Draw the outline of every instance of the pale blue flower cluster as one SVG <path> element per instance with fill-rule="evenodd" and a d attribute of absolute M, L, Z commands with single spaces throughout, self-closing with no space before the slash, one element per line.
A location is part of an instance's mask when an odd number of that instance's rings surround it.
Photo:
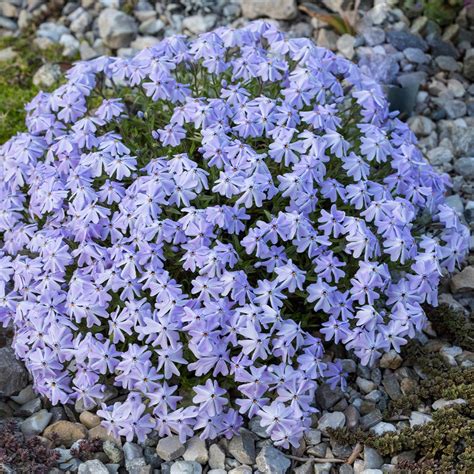
<path fill-rule="evenodd" d="M 105 57 L 77 64 L 67 73 L 67 82 L 52 93 L 41 93 L 28 105 L 27 132 L 15 136 L 0 149 L 0 320 L 15 327 L 14 349 L 33 375 L 35 389 L 54 403 L 81 402 L 85 408 L 99 407 L 104 426 L 116 435 L 142 440 L 154 429 L 162 436 L 177 433 L 183 440 L 197 432 L 204 438 L 234 435 L 246 417 L 258 416 L 274 442 L 284 447 L 297 444 L 310 423 L 315 392 L 320 381 L 344 385 L 345 375 L 340 363 L 324 354 L 324 345 L 341 343 L 365 364 L 372 364 L 385 350 L 398 350 L 427 323 L 422 303 L 436 304 L 440 277 L 460 263 L 468 248 L 468 232 L 444 200 L 448 177 L 438 175 L 423 158 L 408 127 L 389 112 L 381 88 L 350 62 L 304 39 L 288 39 L 271 24 L 259 21 L 240 29 L 222 28 L 193 40 L 173 35 L 129 60 Z M 122 398 L 103 403 L 107 385 L 118 387 Z"/>

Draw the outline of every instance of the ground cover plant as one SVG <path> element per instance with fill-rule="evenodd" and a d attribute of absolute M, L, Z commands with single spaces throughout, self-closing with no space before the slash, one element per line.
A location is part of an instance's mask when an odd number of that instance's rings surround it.
<path fill-rule="evenodd" d="M 14 349 L 33 375 L 35 389 L 54 403 L 79 402 L 89 410 L 98 405 L 103 424 L 116 435 L 142 440 L 154 429 L 163 437 L 175 432 L 183 440 L 197 432 L 204 438 L 234 435 L 246 417 L 260 416 L 262 425 L 278 446 L 297 445 L 311 418 L 315 390 L 319 381 L 345 386 L 342 364 L 325 356 L 324 345 L 335 343 L 355 352 L 363 364 L 372 364 L 388 349 L 398 350 L 427 323 L 422 304 L 436 305 L 438 284 L 444 272 L 453 271 L 467 252 L 469 233 L 443 198 L 449 178 L 438 175 L 423 158 L 410 131 L 388 108 L 381 88 L 354 65 L 305 39 L 288 39 L 271 24 L 259 21 L 240 29 L 221 28 L 191 41 L 181 36 L 170 37 L 129 59 L 103 57 L 76 65 L 67 72 L 67 83 L 50 93 L 41 93 L 27 106 L 27 132 L 18 134 L 0 148 L 0 233 L 3 241 L 0 257 L 0 320 L 15 327 Z M 122 394 L 118 401 L 103 402 L 107 386 L 116 386 Z"/>
<path fill-rule="evenodd" d="M 58 47 L 50 47 L 44 50 L 40 50 L 32 45 L 33 40 L 30 36 L 18 37 L 5 36 L 0 39 L 0 51 L 9 48 L 16 54 L 13 58 L 0 61 L 0 144 L 2 144 L 17 132 L 26 130 L 25 119 L 26 114 L 25 105 L 35 97 L 39 91 L 33 83 L 33 78 L 35 73 L 43 63 L 50 61 L 58 62 L 63 60 Z"/>

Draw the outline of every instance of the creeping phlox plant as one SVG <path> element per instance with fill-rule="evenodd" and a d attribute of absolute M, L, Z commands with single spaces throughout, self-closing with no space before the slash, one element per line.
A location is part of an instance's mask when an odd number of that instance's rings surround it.
<path fill-rule="evenodd" d="M 389 112 L 381 88 L 350 62 L 304 39 L 288 39 L 272 25 L 257 21 L 241 29 L 221 28 L 191 41 L 181 36 L 170 37 L 128 59 L 104 57 L 76 64 L 67 74 L 68 81 L 52 93 L 40 93 L 28 106 L 27 131 L 12 138 L 0 149 L 0 228 L 3 240 L 0 259 L 1 321 L 15 327 L 14 349 L 33 375 L 36 390 L 55 403 L 80 402 L 87 409 L 99 404 L 104 426 L 116 434 L 141 440 L 154 429 L 162 436 L 177 433 L 183 440 L 197 432 L 204 438 L 234 435 L 246 417 L 259 416 L 270 437 L 281 446 L 297 445 L 312 416 L 315 390 L 321 381 L 345 385 L 342 365 L 324 354 L 324 342 L 342 344 L 369 365 L 390 348 L 397 350 L 424 327 L 426 319 L 421 303 L 437 304 L 437 287 L 444 271 L 452 271 L 466 252 L 469 233 L 443 199 L 448 177 L 438 175 L 419 153 L 410 129 Z M 106 386 L 115 385 L 123 396 L 107 403 Z"/>

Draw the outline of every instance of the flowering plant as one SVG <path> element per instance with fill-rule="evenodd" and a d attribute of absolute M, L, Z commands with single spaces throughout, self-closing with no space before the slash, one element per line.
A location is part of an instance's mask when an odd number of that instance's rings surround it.
<path fill-rule="evenodd" d="M 436 304 L 438 283 L 444 270 L 452 271 L 468 249 L 468 232 L 443 197 L 449 179 L 436 173 L 423 158 L 408 127 L 389 112 L 381 88 L 350 62 L 304 39 L 288 39 L 271 24 L 259 21 L 240 29 L 222 28 L 193 40 L 172 36 L 128 59 L 104 57 L 76 64 L 67 74 L 68 81 L 52 93 L 41 93 L 28 105 L 27 132 L 14 137 L 0 148 L 0 230 L 3 236 L 0 258 L 0 319 L 15 326 L 14 350 L 31 372 L 36 390 L 55 403 L 79 402 L 87 409 L 99 405 L 103 424 L 115 434 L 141 440 L 154 429 L 162 436 L 177 433 L 183 440 L 199 431 L 203 438 L 234 435 L 244 418 L 257 416 L 277 445 L 296 445 L 310 422 L 317 383 L 344 384 L 345 376 L 341 363 L 324 354 L 324 343 L 342 344 L 369 365 L 388 349 L 398 350 L 427 322 L 421 303 Z M 119 387 L 123 396 L 107 405 L 106 386 Z"/>

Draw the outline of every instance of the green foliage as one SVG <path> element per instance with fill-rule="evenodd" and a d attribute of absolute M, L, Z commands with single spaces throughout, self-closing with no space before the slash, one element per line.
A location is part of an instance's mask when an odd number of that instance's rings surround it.
<path fill-rule="evenodd" d="M 448 26 L 454 21 L 463 6 L 463 0 L 404 0 L 402 4 L 402 8 L 407 15 L 407 16 L 412 17 L 423 15 L 442 26 Z"/>
<path fill-rule="evenodd" d="M 471 319 L 467 317 L 460 311 L 453 310 L 446 304 L 442 304 L 436 308 L 429 306 L 425 306 L 426 313 L 436 333 L 441 335 L 453 344 L 461 347 L 466 350 L 474 352 L 474 324 Z"/>
<path fill-rule="evenodd" d="M 404 351 L 403 357 L 407 365 L 417 365 L 428 378 L 421 380 L 416 393 L 404 396 L 397 400 L 391 401 L 385 415 L 387 419 L 408 414 L 423 404 L 430 405 L 436 400 L 442 398 L 449 400 L 463 398 L 467 404 L 452 406 L 433 412 L 433 422 L 412 428 L 408 427 L 397 433 L 387 433 L 379 437 L 361 430 L 350 431 L 346 429 L 332 431 L 331 435 L 339 442 L 354 445 L 359 441 L 378 450 L 382 456 L 393 456 L 407 450 L 417 450 L 417 462 L 401 461 L 397 468 L 399 472 L 429 473 L 454 472 L 474 472 L 474 368 L 449 367 L 437 353 L 430 352 L 418 343 L 411 342 Z M 463 328 L 472 331 L 472 323 L 467 323 Z M 459 337 L 457 330 L 452 333 L 454 338 Z M 449 320 L 449 313 L 444 312 L 444 318 Z M 441 310 L 436 318 L 442 314 Z"/>
<path fill-rule="evenodd" d="M 32 46 L 32 39 L 28 37 L 15 38 L 11 37 L 2 37 L 0 41 L 0 50 L 10 47 L 19 54 L 13 59 L 8 61 L 0 61 L 0 145 L 16 133 L 25 129 L 25 113 L 24 106 L 35 97 L 39 90 L 33 85 L 32 79 L 36 71 L 46 62 L 57 62 L 61 59 L 60 46 L 50 48 L 43 51 L 38 50 Z"/>

